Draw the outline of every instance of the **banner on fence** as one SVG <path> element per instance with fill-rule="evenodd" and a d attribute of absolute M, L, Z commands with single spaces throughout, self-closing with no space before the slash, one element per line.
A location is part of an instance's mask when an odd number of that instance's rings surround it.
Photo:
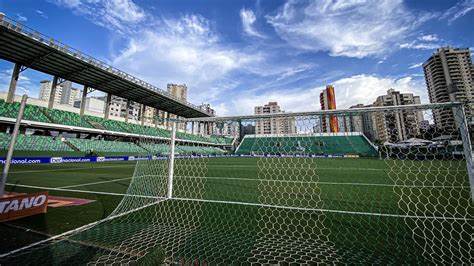
<path fill-rule="evenodd" d="M 47 212 L 48 192 L 39 192 L 35 193 L 20 195 L 4 195 L 4 197 L 0 198 L 0 222 L 4 222 L 26 217 L 38 214 Z"/>
<path fill-rule="evenodd" d="M 28 158 L 12 158 L 11 164 L 54 164 L 69 163 L 92 162 L 96 162 L 100 163 L 102 162 L 125 161 L 154 160 L 168 159 L 168 156 L 109 156 L 111 157 L 103 156 L 97 157 L 50 157 Z M 311 155 L 299 154 L 222 154 L 218 155 L 176 155 L 175 158 L 201 158 L 206 157 L 210 158 L 231 157 L 294 157 L 317 158 L 355 158 L 359 157 L 358 155 L 336 154 L 315 154 Z M 5 164 L 5 158 L 0 158 L 0 164 Z"/>

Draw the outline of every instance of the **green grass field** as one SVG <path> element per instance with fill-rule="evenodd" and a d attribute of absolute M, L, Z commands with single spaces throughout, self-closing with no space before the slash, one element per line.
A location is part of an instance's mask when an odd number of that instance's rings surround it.
<path fill-rule="evenodd" d="M 198 262 L 228 264 L 234 262 L 274 263 L 278 261 L 301 263 L 310 261 L 360 263 L 422 263 L 452 261 L 463 263 L 473 232 L 473 209 L 464 161 L 426 161 L 363 159 L 314 159 L 293 157 L 251 158 L 236 158 L 221 158 L 177 159 L 176 163 L 172 200 L 158 199 L 166 195 L 167 161 L 154 161 L 44 165 L 14 165 L 8 179 L 7 191 L 26 192 L 49 190 L 51 195 L 91 199 L 96 201 L 86 205 L 49 209 L 47 214 L 16 220 L 0 226 L 2 238 L 1 253 L 105 218 L 118 206 L 114 215 L 130 211 L 148 204 L 150 206 L 98 225 L 64 241 L 7 262 L 23 262 L 30 256 L 37 256 L 35 262 L 66 264 L 82 263 L 91 260 L 109 263 L 136 261 L 146 264 L 153 264 L 164 259 L 170 262 Z"/>

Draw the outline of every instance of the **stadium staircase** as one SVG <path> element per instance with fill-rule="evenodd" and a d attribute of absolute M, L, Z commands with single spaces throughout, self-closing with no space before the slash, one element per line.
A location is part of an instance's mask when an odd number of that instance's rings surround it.
<path fill-rule="evenodd" d="M 89 120 L 86 121 L 94 127 L 94 128 L 102 130 L 107 130 L 104 126 L 97 122 Z"/>
<path fill-rule="evenodd" d="M 69 146 L 72 150 L 79 152 L 80 152 L 80 149 L 75 146 L 66 139 L 64 139 L 63 142 L 64 143 Z"/>

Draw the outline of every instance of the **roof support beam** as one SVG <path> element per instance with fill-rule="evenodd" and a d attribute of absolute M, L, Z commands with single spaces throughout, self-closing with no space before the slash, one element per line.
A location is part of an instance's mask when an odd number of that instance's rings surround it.
<path fill-rule="evenodd" d="M 85 107 L 86 103 L 86 99 L 88 92 L 88 86 L 86 85 L 84 85 L 82 93 L 82 96 L 80 108 L 80 116 L 84 116 Z"/>
<path fill-rule="evenodd" d="M 143 127 L 145 120 L 145 114 L 146 106 L 143 104 L 139 105 L 141 106 L 140 111 L 140 118 L 141 124 Z"/>
<path fill-rule="evenodd" d="M 129 115 L 130 101 L 128 98 L 126 101 L 126 107 L 125 118 L 125 122 L 128 122 Z"/>
<path fill-rule="evenodd" d="M 11 103 L 14 101 L 15 91 L 16 91 L 17 83 L 21 69 L 22 66 L 18 63 L 15 63 L 11 78 L 10 84 L 6 100 L 6 102 Z"/>
<path fill-rule="evenodd" d="M 51 89 L 49 101 L 48 106 L 49 109 L 52 109 L 54 106 L 54 102 L 56 93 L 56 89 L 58 84 L 58 76 L 54 76 Z"/>
<path fill-rule="evenodd" d="M 112 95 L 111 93 L 107 93 L 107 96 L 106 101 L 104 107 L 105 108 L 104 113 L 104 118 L 107 119 L 109 118 L 110 108 L 111 103 Z"/>

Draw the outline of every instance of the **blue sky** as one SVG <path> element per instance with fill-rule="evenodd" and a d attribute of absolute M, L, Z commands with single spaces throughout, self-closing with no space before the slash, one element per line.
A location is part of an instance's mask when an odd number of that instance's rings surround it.
<path fill-rule="evenodd" d="M 0 12 L 41 32 L 162 88 L 168 83 L 187 83 L 189 101 L 195 103 L 210 102 L 220 115 L 248 114 L 253 112 L 253 106 L 277 100 L 285 111 L 319 110 L 319 92 L 328 84 L 334 84 L 338 108 L 345 108 L 358 103 L 370 104 L 379 96 L 391 88 L 420 95 L 425 104 L 428 100 L 421 64 L 440 46 L 474 47 L 474 0 L 346 0 L 282 1 L 270 0 L 254 1 L 114 0 L 53 0 L 49 1 L 23 0 L 1 0 Z M 53 77 L 27 69 L 20 78 L 18 93 L 28 92 L 32 97 L 38 97 L 39 81 Z M 10 62 L 0 60 L 0 90 L 7 90 L 12 66 Z"/>

